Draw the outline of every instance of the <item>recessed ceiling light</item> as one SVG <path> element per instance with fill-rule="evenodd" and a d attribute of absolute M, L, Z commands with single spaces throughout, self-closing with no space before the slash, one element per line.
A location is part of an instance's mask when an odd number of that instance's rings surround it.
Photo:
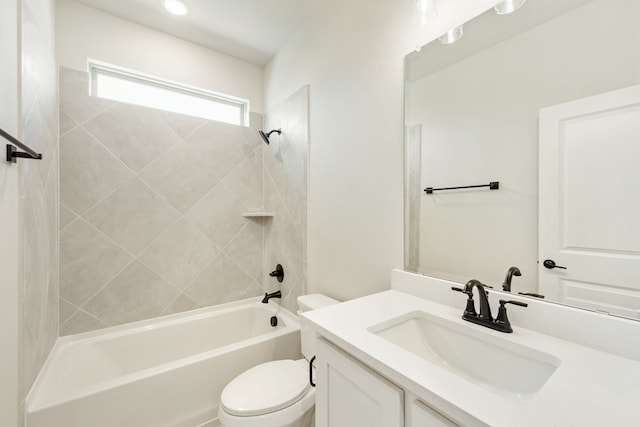
<path fill-rule="evenodd" d="M 179 0 L 164 0 L 164 6 L 167 11 L 175 15 L 179 16 L 183 16 L 187 14 L 189 10 L 186 4 Z"/>

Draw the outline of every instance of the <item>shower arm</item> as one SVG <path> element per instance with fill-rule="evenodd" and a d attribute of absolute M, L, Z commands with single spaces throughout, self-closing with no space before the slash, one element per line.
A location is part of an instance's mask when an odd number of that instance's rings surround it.
<path fill-rule="evenodd" d="M 265 134 L 265 132 L 261 130 L 259 131 L 258 132 L 261 137 L 266 144 L 268 145 L 270 142 L 270 140 L 269 139 L 272 133 L 278 133 L 278 135 L 281 135 L 282 134 L 282 130 L 279 128 L 280 129 L 276 129 L 272 130 Z"/>

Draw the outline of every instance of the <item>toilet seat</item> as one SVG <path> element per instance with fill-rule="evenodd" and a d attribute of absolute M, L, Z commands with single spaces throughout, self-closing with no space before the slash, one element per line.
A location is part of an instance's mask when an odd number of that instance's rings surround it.
<path fill-rule="evenodd" d="M 303 397 L 309 388 L 308 377 L 308 371 L 298 361 L 288 360 L 278 360 L 261 364 L 246 371 L 230 382 L 223 391 L 221 397 L 221 403 L 223 410 L 232 415 L 247 417 L 261 415 L 277 411 L 292 405 Z"/>

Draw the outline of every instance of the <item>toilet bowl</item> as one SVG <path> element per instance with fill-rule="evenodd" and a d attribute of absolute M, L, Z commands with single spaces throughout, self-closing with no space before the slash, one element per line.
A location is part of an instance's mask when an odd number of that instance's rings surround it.
<path fill-rule="evenodd" d="M 315 404 L 315 388 L 310 385 L 310 368 L 312 377 L 314 373 L 309 361 L 315 353 L 315 333 L 305 327 L 301 327 L 301 345 L 304 359 L 296 360 L 277 360 L 264 363 L 249 369 L 232 380 L 224 389 L 221 395 L 221 402 L 218 413 L 219 421 L 223 427 L 310 427 L 314 426 Z M 299 313 L 339 303 L 337 301 L 320 294 L 303 295 L 298 298 Z"/>

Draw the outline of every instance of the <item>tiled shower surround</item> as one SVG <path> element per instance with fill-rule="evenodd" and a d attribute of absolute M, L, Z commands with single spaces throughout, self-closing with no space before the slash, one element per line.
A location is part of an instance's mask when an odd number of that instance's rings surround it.
<path fill-rule="evenodd" d="M 55 59 L 53 18 L 54 14 L 54 2 L 50 0 L 30 0 L 22 2 L 21 17 L 22 22 L 21 49 L 23 66 L 21 87 L 22 109 L 22 138 L 25 143 L 44 156 L 41 160 L 19 159 L 15 166 L 19 170 L 21 267 L 20 281 L 22 302 L 21 313 L 21 334 L 22 384 L 21 397 L 26 395 L 58 336 L 58 312 L 57 308 L 58 288 L 58 206 L 59 202 L 58 167 L 58 117 L 57 69 Z"/>
<path fill-rule="evenodd" d="M 309 99 L 308 86 L 305 86 L 290 97 L 283 103 L 267 114 L 265 120 L 265 130 L 282 128 L 282 135 L 272 134 L 269 147 L 265 146 L 264 165 L 264 199 L 265 210 L 274 213 L 274 218 L 266 223 L 265 248 L 265 261 L 266 266 L 271 272 L 277 263 L 281 263 L 285 269 L 285 279 L 281 285 L 284 306 L 294 313 L 297 309 L 297 296 L 304 294 L 307 288 L 307 194 L 309 123 L 308 114 Z M 269 291 L 277 290 L 278 286 L 271 280 L 265 280 L 265 289 Z"/>
<path fill-rule="evenodd" d="M 61 183 L 60 226 L 60 334 L 67 335 L 251 297 L 278 288 L 268 274 L 275 265 L 273 258 L 295 273 L 281 284 L 287 308 L 291 309 L 292 293 L 302 292 L 305 281 L 298 273 L 304 271 L 305 258 L 301 256 L 302 229 L 294 226 L 286 201 L 291 176 L 298 179 L 300 175 L 287 173 L 289 167 L 264 144 L 256 132 L 262 128 L 262 115 L 251 113 L 250 128 L 195 118 L 88 96 L 88 73 L 62 68 L 60 72 L 60 179 Z M 254 219 L 242 217 L 242 212 L 269 210 L 277 213 L 273 219 Z M 295 203 L 305 207 L 299 214 L 306 219 L 306 171 L 303 184 L 305 200 Z M 304 147 L 305 171 L 308 138 L 306 128 L 299 145 Z M 307 107 L 301 114 L 307 127 Z M 265 247 L 269 248 L 269 263 L 265 262 Z"/>

